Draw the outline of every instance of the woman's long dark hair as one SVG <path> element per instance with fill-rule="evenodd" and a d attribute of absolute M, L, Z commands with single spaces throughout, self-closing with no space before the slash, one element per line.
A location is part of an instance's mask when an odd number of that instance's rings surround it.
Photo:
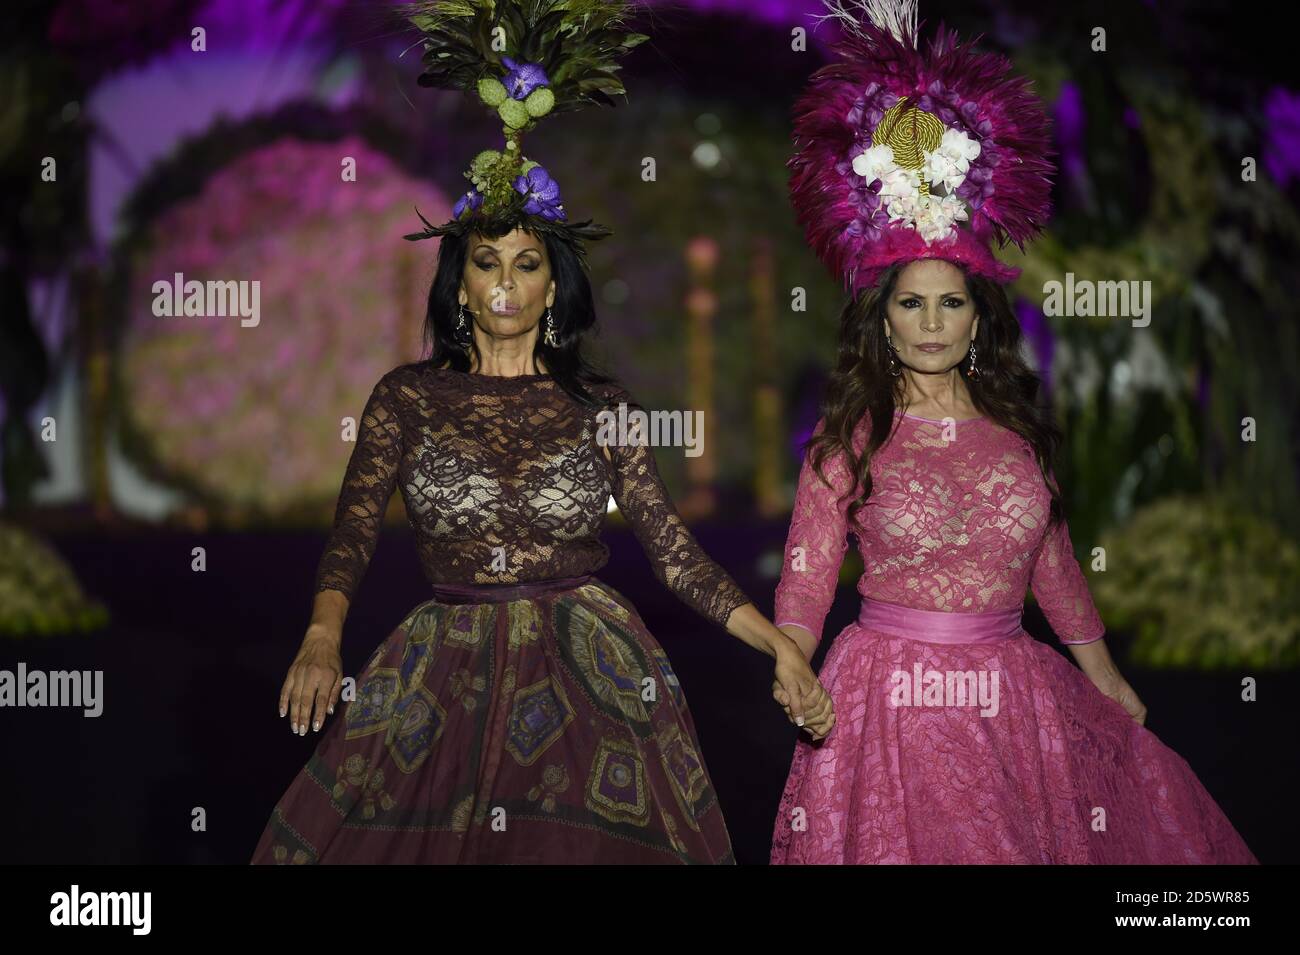
<path fill-rule="evenodd" d="M 582 254 L 564 241 L 549 234 L 542 234 L 557 294 L 551 310 L 555 337 L 558 343 L 555 347 L 546 345 L 540 329 L 533 355 L 535 361 L 540 358 L 557 384 L 580 404 L 593 407 L 600 403 L 585 386 L 614 381 L 590 364 L 583 353 L 583 336 L 597 325 L 591 288 Z M 449 234 L 441 237 L 437 270 L 429 291 L 424 330 L 424 342 L 433 346 L 427 362 L 431 367 L 469 372 L 472 352 L 476 362 L 481 359 L 475 341 L 463 342 L 457 339 L 456 331 L 460 310 L 458 295 L 469 251 L 470 233 L 462 235 Z"/>
<path fill-rule="evenodd" d="M 822 407 L 824 428 L 807 443 L 815 470 L 828 485 L 822 466 L 827 456 L 843 451 L 861 491 L 847 509 L 850 525 L 871 494 L 870 457 L 886 442 L 896 422 L 895 411 L 903 401 L 904 377 L 890 375 L 890 353 L 883 328 L 887 305 L 906 262 L 899 262 L 887 269 L 873 288 L 865 289 L 846 304 L 841 315 L 838 363 L 830 377 Z M 975 340 L 979 379 L 965 378 L 973 404 L 985 417 L 1024 437 L 1031 444 L 1051 496 L 1049 528 L 1064 517 L 1060 493 L 1050 474 L 1062 434 L 1048 411 L 1037 402 L 1041 382 L 1020 355 L 1021 330 L 1002 285 L 990 279 L 961 270 L 980 319 Z M 870 415 L 871 429 L 861 456 L 855 454 L 851 436 L 865 413 Z M 969 357 L 959 366 L 964 375 L 969 366 Z"/>

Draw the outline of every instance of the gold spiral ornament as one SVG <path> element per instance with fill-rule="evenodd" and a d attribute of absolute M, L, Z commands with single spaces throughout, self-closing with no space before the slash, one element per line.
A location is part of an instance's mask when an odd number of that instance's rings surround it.
<path fill-rule="evenodd" d="M 908 107 L 908 99 L 904 97 L 886 111 L 872 135 L 872 146 L 886 144 L 892 149 L 894 162 L 901 168 L 921 171 L 925 153 L 935 150 L 940 144 L 944 128 L 942 123 L 935 115 L 915 107 Z M 929 183 L 922 174 L 919 191 L 922 196 L 929 196 Z"/>

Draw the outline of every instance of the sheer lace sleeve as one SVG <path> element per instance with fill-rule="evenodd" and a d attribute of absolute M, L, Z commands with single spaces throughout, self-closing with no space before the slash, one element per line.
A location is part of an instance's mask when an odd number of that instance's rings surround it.
<path fill-rule="evenodd" d="M 845 493 L 856 484 L 843 454 L 829 455 L 823 464 L 827 485 L 812 465 L 811 454 L 805 454 L 799 477 L 792 517 L 785 548 L 782 572 L 776 591 L 774 621 L 777 627 L 793 624 L 808 630 L 820 642 L 826 616 L 834 599 L 839 572 L 847 547 L 847 508 L 853 498 Z M 815 428 L 814 435 L 823 431 L 823 418 Z"/>
<path fill-rule="evenodd" d="M 752 601 L 724 569 L 707 556 L 680 517 L 659 475 L 652 448 L 648 443 L 640 444 L 612 442 L 609 447 L 612 460 L 612 493 L 619 508 L 626 517 L 640 545 L 650 561 L 656 577 L 680 599 L 703 616 L 724 627 L 732 610 Z M 642 409 L 623 389 L 616 389 L 609 401 L 608 409 L 617 415 L 619 402 L 626 401 L 628 414 Z"/>
<path fill-rule="evenodd" d="M 397 387 L 389 373 L 376 384 L 363 410 L 357 440 L 344 475 L 331 533 L 317 569 L 315 592 L 331 589 L 342 592 L 351 600 L 372 556 L 386 508 L 395 486 L 403 448 L 402 433 L 396 411 Z"/>
<path fill-rule="evenodd" d="M 1067 524 L 1064 520 L 1049 530 L 1041 544 L 1030 579 L 1030 587 L 1059 641 L 1065 644 L 1079 644 L 1092 642 L 1102 637 L 1105 629 L 1091 596 L 1086 579 L 1074 554 Z"/>

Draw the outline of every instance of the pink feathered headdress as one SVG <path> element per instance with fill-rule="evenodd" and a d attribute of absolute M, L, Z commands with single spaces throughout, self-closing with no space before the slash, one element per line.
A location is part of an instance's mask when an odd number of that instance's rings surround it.
<path fill-rule="evenodd" d="M 1048 113 L 1027 79 L 1016 74 L 1006 56 L 975 52 L 942 26 L 924 54 L 917 46 L 916 0 L 849 0 L 860 16 L 846 11 L 844 0 L 822 0 L 846 33 L 834 48 L 838 60 L 817 70 L 796 104 L 794 122 L 795 155 L 789 160 L 791 199 L 810 247 L 852 294 L 874 285 L 884 268 L 900 260 L 943 258 L 1004 283 L 1017 277 L 1021 270 L 997 261 L 991 250 L 991 240 L 1020 247 L 1041 231 L 1050 214 L 1051 177 L 1055 171 Z"/>

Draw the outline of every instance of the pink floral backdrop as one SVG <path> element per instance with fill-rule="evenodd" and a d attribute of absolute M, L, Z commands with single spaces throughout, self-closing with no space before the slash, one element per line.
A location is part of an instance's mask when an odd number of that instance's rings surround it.
<path fill-rule="evenodd" d="M 197 197 L 171 208 L 151 225 L 148 250 L 133 261 L 128 323 L 118 360 L 124 414 L 157 469 L 226 504 L 277 515 L 304 501 L 325 501 L 337 494 L 340 469 L 353 445 L 340 440 L 342 416 L 359 417 L 370 386 L 395 364 L 419 358 L 422 317 L 437 245 L 407 243 L 413 204 L 440 221 L 451 214 L 447 200 L 430 184 L 412 179 L 387 158 L 353 137 L 335 144 L 306 143 L 288 138 L 242 157 L 212 177 Z M 172 281 L 177 272 L 187 281 L 260 281 L 260 321 L 246 328 L 238 316 L 154 316 L 154 281 Z M 357 181 L 342 181 L 342 158 L 356 159 Z"/>

